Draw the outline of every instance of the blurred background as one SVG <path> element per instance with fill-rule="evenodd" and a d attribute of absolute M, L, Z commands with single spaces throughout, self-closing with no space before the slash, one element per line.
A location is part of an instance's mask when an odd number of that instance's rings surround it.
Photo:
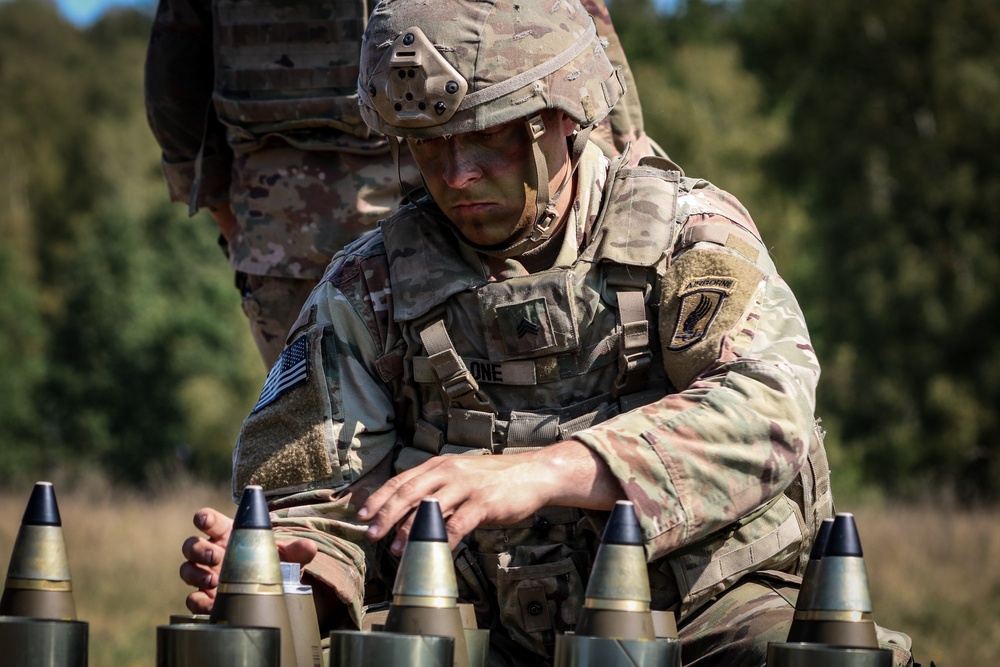
<path fill-rule="evenodd" d="M 839 509 L 857 513 L 876 599 L 876 621 L 914 636 L 919 661 L 944 665 L 988 665 L 1000 661 L 1000 421 L 1000 295 L 1000 112 L 1000 5 L 993 0 L 732 0 L 727 2 L 611 0 L 609 6 L 637 81 L 648 131 L 690 175 L 703 177 L 738 196 L 751 212 L 806 314 L 823 368 L 819 399 Z M 183 610 L 184 589 L 176 577 L 182 538 L 191 533 L 190 516 L 202 504 L 228 505 L 231 446 L 265 379 L 210 218 L 168 203 L 142 101 L 142 68 L 154 2 L 0 0 L 0 566 L 5 565 L 33 481 L 51 479 L 60 498 L 81 618 L 91 621 L 91 662 L 96 665 L 144 665 L 153 662 L 154 625 Z"/>

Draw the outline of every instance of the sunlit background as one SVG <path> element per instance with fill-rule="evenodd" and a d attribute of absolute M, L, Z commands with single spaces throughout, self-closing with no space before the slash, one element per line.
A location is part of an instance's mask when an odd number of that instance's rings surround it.
<path fill-rule="evenodd" d="M 611 11 L 638 85 L 647 130 L 685 170 L 734 193 L 750 209 L 781 271 L 801 301 L 823 369 L 817 404 L 827 435 L 838 509 L 857 513 L 880 623 L 914 635 L 919 661 L 941 665 L 987 665 L 1000 663 L 1000 459 L 1000 345 L 1000 230 L 1000 4 L 993 0 L 745 0 L 741 2 L 611 0 Z M 0 566 L 5 565 L 31 485 L 40 478 L 54 481 L 63 513 L 80 616 L 91 623 L 91 665 L 148 665 L 153 661 L 154 625 L 182 610 L 183 588 L 176 576 L 180 541 L 191 532 L 189 515 L 203 503 L 230 509 L 228 478 L 232 443 L 265 378 L 210 219 L 169 203 L 142 103 L 142 67 L 154 3 L 101 0 L 0 0 Z"/>

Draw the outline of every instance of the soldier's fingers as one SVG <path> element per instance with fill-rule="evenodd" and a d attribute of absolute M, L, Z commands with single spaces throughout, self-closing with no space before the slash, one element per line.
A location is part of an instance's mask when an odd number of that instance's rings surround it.
<path fill-rule="evenodd" d="M 390 549 L 397 556 L 401 555 L 403 549 L 408 539 L 416 512 L 416 508 L 412 508 L 396 525 L 396 531 Z"/>
<path fill-rule="evenodd" d="M 201 537 L 191 536 L 182 544 L 182 553 L 187 560 L 194 563 L 210 567 L 216 567 L 220 566 L 225 554 L 225 548 L 217 544 L 214 544 Z"/>
<path fill-rule="evenodd" d="M 306 564 L 313 560 L 318 552 L 318 546 L 313 540 L 301 539 L 281 540 L 277 541 L 277 546 L 281 561 L 293 563 Z"/>
<path fill-rule="evenodd" d="M 409 477 L 401 480 L 391 479 L 375 494 L 371 496 L 359 512 L 359 516 L 363 521 L 371 516 L 371 523 L 367 535 L 372 540 L 382 539 L 390 529 L 405 520 L 406 515 L 415 509 L 423 498 L 431 496 L 440 488 L 442 483 L 435 474 L 428 471 L 423 474 Z"/>
<path fill-rule="evenodd" d="M 412 504 L 414 495 L 418 499 L 426 494 L 427 488 L 434 488 L 438 483 L 437 469 L 444 461 L 446 457 L 442 456 L 436 456 L 431 459 L 410 470 L 406 470 L 392 477 L 370 495 L 358 511 L 358 518 L 364 521 L 372 518 L 388 504 L 398 503 L 401 499 L 404 505 Z"/>
<path fill-rule="evenodd" d="M 218 586 L 218 574 L 210 570 L 198 566 L 189 562 L 184 562 L 179 569 L 180 578 L 187 584 L 203 590 L 208 590 L 213 589 Z"/>
<path fill-rule="evenodd" d="M 403 490 L 404 492 L 412 486 L 410 480 L 416 479 L 421 476 L 423 465 L 398 474 L 388 480 L 379 488 L 370 494 L 358 512 L 358 517 L 362 520 L 367 520 L 373 517 L 382 510 L 384 506 Z"/>
<path fill-rule="evenodd" d="M 186 601 L 187 608 L 194 614 L 207 614 L 211 612 L 215 599 L 214 592 L 210 594 L 204 591 L 197 591 L 187 596 Z"/>
<path fill-rule="evenodd" d="M 484 512 L 472 503 L 465 503 L 456 509 L 450 516 L 446 516 L 445 527 L 448 536 L 450 549 L 454 550 L 462 539 L 470 533 L 484 521 Z"/>
<path fill-rule="evenodd" d="M 212 508 L 206 507 L 196 511 L 193 518 L 193 523 L 197 528 L 205 533 L 212 541 L 217 542 L 225 546 L 232 529 L 232 519 L 226 515 Z"/>
<path fill-rule="evenodd" d="M 463 503 L 453 510 L 439 500 L 442 516 L 445 520 L 445 529 L 448 535 L 449 545 L 453 551 L 461 540 L 482 522 L 484 514 L 481 508 L 470 502 Z M 413 510 L 398 526 L 390 549 L 395 556 L 400 556 L 412 530 L 414 520 L 417 512 Z"/>

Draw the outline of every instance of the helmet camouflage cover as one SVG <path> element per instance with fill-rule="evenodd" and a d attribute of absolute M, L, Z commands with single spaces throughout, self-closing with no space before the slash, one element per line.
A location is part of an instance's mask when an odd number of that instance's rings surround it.
<path fill-rule="evenodd" d="M 532 115 L 548 107 L 564 111 L 583 128 L 601 122 L 624 92 L 624 76 L 608 61 L 590 16 L 577 0 L 383 0 L 374 8 L 362 44 L 359 84 L 361 115 L 372 129 L 393 136 L 426 138 L 481 130 Z"/>

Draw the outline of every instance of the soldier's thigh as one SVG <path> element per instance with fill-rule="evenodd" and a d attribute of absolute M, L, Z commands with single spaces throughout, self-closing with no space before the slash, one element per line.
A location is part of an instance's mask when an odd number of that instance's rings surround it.
<path fill-rule="evenodd" d="M 763 577 L 748 577 L 708 604 L 693 617 L 685 620 L 678 629 L 682 647 L 682 661 L 685 666 L 710 667 L 761 667 L 766 664 L 767 642 L 782 642 L 786 640 L 793 616 L 798 587 L 792 583 Z"/>
<path fill-rule="evenodd" d="M 248 319 L 252 336 L 266 367 L 270 368 L 281 354 L 290 328 L 295 323 L 302 306 L 317 282 L 311 280 L 302 280 L 268 276 L 248 275 L 246 282 L 246 287 L 242 296 L 243 309 Z"/>
<path fill-rule="evenodd" d="M 365 155 L 333 151 L 304 150 L 282 145 L 237 155 L 234 168 L 234 179 L 230 193 L 232 208 L 240 224 L 229 242 L 234 268 L 253 274 L 320 279 L 333 254 L 372 229 L 400 203 L 401 195 L 396 169 L 389 154 Z M 413 166 L 403 162 L 403 176 L 412 179 Z"/>

